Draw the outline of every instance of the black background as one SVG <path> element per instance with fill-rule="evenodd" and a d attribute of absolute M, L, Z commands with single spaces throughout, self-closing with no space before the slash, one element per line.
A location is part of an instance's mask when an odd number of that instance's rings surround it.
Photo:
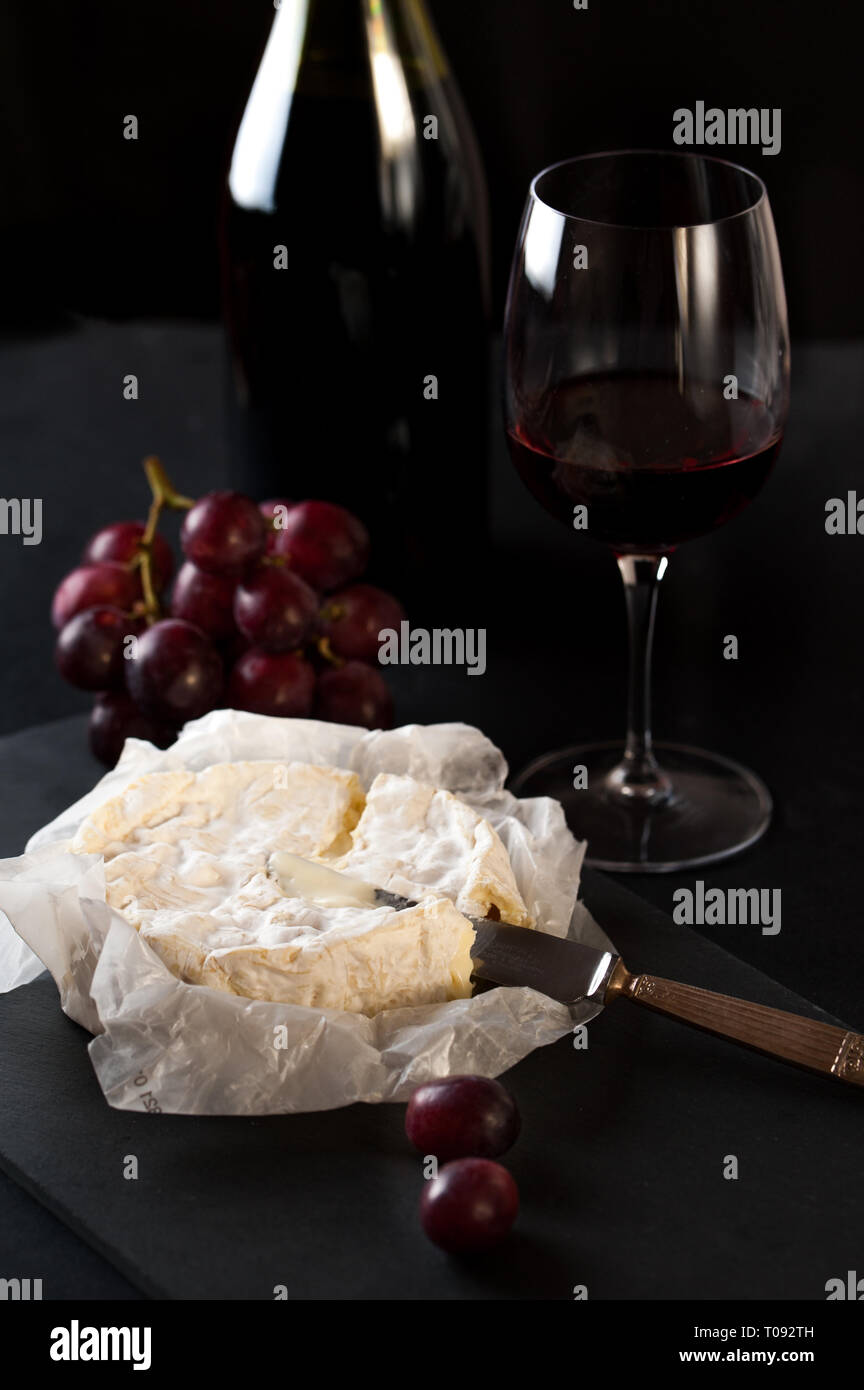
<path fill-rule="evenodd" d="M 588 11 L 575 11 L 570 0 L 430 0 L 430 7 L 474 121 L 488 173 L 492 206 L 496 312 L 500 313 L 519 215 L 531 175 L 555 160 L 601 148 L 672 147 L 672 113 L 701 99 L 709 106 L 782 108 L 783 151 L 770 158 L 751 148 L 727 152 L 763 175 L 768 183 L 784 258 L 793 335 L 856 335 L 860 321 L 864 177 L 858 43 L 854 7 L 817 7 L 808 0 L 591 0 Z M 0 20 L 0 89 L 5 93 L 5 171 L 0 222 L 3 318 L 32 323 L 66 308 L 108 315 L 208 316 L 217 313 L 216 219 L 221 181 L 231 139 L 273 17 L 271 0 L 149 0 L 148 4 L 6 0 Z M 123 140 L 123 116 L 139 118 L 139 140 Z"/>

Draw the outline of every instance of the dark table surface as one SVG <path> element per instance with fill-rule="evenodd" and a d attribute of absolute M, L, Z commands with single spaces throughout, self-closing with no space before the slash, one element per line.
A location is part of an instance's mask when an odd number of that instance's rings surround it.
<path fill-rule="evenodd" d="M 285 1285 L 291 1299 L 572 1299 L 574 1285 L 587 1285 L 590 1299 L 824 1299 L 826 1281 L 855 1267 L 864 1221 L 859 1187 L 862 1090 L 798 1071 L 622 1002 L 590 1024 L 585 1051 L 567 1037 L 530 1055 L 505 1076 L 523 1116 L 522 1135 L 505 1160 L 519 1183 L 523 1210 L 505 1258 L 451 1261 L 426 1243 L 416 1219 L 422 1163 L 404 1139 L 402 1106 L 354 1106 L 319 1114 L 255 1117 L 154 1116 L 107 1107 L 86 1054 L 87 1034 L 60 1013 L 53 981 L 46 976 L 0 999 L 0 1167 L 25 1189 L 0 1184 L 0 1268 L 43 1281 L 43 1297 L 272 1298 L 275 1285 Z M 604 876 L 585 873 L 584 898 L 631 966 L 816 1017 L 815 1008 Z M 0 746 L 7 774 L 0 809 L 0 845 L 74 798 L 91 780 L 78 718 L 8 737 Z M 123 1179 L 129 1154 L 139 1161 L 136 1182 Z M 740 1168 L 734 1181 L 723 1174 L 733 1155 Z"/>
<path fill-rule="evenodd" d="M 777 804 L 774 824 L 762 842 L 737 859 L 687 875 L 627 878 L 626 886 L 669 912 L 678 886 L 781 888 L 782 932 L 771 937 L 749 926 L 699 928 L 735 955 L 854 1026 L 864 1027 L 864 954 L 855 870 L 861 823 L 858 801 L 864 758 L 859 731 L 862 647 L 855 617 L 864 596 L 863 538 L 825 535 L 825 502 L 855 487 L 863 406 L 864 344 L 811 345 L 798 351 L 793 368 L 793 410 L 780 462 L 763 495 L 749 511 L 718 534 L 680 549 L 663 584 L 656 645 L 655 726 L 658 737 L 707 746 L 752 765 L 767 781 Z M 143 514 L 145 500 L 139 458 L 158 451 L 188 494 L 223 484 L 227 470 L 220 402 L 221 364 L 218 334 L 207 326 L 86 324 L 63 335 L 4 345 L 0 376 L 0 496 L 42 496 L 45 538 L 39 547 L 22 547 L 17 537 L 0 536 L 0 732 L 8 733 L 80 710 L 88 703 L 62 685 L 52 669 L 48 603 L 58 579 L 73 565 L 88 534 L 108 520 Z M 443 669 L 396 673 L 399 721 L 457 719 L 477 724 L 501 746 L 513 767 L 554 746 L 620 734 L 626 660 L 623 609 L 611 559 L 545 517 L 524 493 L 497 446 L 493 472 L 493 551 L 478 562 L 478 584 L 446 625 L 487 627 L 490 664 L 482 679 Z M 0 775 L 4 788 L 1 854 L 17 853 L 43 810 L 67 784 L 56 754 L 37 738 L 27 741 L 29 776 L 40 779 L 41 801 L 18 798 L 3 772 L 21 768 L 19 739 L 0 744 Z M 32 1246 L 75 1239 L 4 1180 L 0 1190 L 7 1230 Z M 122 1295 L 123 1283 L 90 1254 L 69 1261 L 82 1296 Z M 122 376 L 134 370 L 142 383 L 139 402 L 123 401 Z M 739 637 L 739 661 L 723 660 L 723 638 L 731 632 Z"/>

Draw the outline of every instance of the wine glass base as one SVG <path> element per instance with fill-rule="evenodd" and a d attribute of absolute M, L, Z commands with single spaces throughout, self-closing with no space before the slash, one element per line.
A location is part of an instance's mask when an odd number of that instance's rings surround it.
<path fill-rule="evenodd" d="M 626 873 L 664 873 L 723 860 L 755 843 L 769 826 L 772 812 L 772 798 L 763 782 L 743 766 L 719 755 L 674 743 L 654 744 L 657 760 L 672 784 L 671 795 L 658 806 L 639 805 L 615 792 L 606 779 L 625 753 L 621 742 L 583 744 L 545 755 L 528 765 L 509 785 L 520 797 L 551 796 L 563 805 L 569 826 L 577 838 L 588 840 L 585 864 L 601 870 Z M 575 770 L 581 767 L 587 770 L 587 787 L 574 788 Z"/>

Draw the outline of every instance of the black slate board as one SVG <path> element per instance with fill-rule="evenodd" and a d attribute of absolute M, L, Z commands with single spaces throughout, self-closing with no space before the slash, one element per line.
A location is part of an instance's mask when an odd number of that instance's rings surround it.
<path fill-rule="evenodd" d="M 422 1181 L 419 1161 L 402 1134 L 402 1106 L 356 1106 L 339 1112 L 248 1120 L 145 1115 L 111 1110 L 103 1100 L 85 1052 L 87 1035 L 59 1012 L 54 984 L 45 977 L 0 1000 L 0 1165 L 149 1296 L 176 1299 L 272 1299 L 275 1285 L 285 1285 L 290 1299 L 570 1299 L 574 1285 L 587 1284 L 590 1298 L 824 1299 L 826 1281 L 860 1265 L 862 1226 L 860 1162 L 864 1093 L 799 1072 L 620 1002 L 590 1025 L 588 1051 L 574 1051 L 570 1038 L 532 1055 L 506 1076 L 523 1113 L 523 1135 L 506 1161 L 520 1184 L 523 1210 L 505 1254 L 459 1263 L 426 1244 L 415 1217 Z M 630 964 L 819 1017 L 825 1015 L 599 875 L 586 875 L 586 899 Z M 740 1178 L 723 1179 L 724 1157 L 737 1155 Z M 139 1178 L 123 1179 L 125 1156 L 138 1156 Z"/>

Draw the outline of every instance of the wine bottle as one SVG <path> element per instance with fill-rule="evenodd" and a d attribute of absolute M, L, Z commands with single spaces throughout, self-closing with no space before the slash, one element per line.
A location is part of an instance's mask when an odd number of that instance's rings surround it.
<path fill-rule="evenodd" d="M 224 309 L 233 367 L 235 485 L 257 496 L 317 497 L 340 503 L 364 519 L 373 536 L 371 577 L 398 588 L 406 599 L 441 592 L 467 581 L 485 527 L 487 415 L 488 216 L 484 178 L 476 141 L 423 0 L 282 0 L 237 133 L 228 176 L 222 239 Z"/>

